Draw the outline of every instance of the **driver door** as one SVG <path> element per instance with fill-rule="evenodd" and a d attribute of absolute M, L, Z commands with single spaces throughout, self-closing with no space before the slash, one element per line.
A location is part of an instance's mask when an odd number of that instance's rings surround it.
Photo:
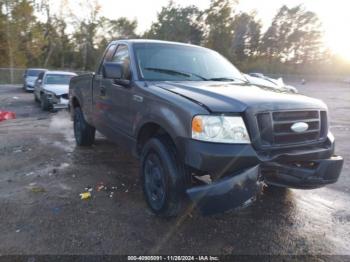
<path fill-rule="evenodd" d="M 110 127 L 115 135 L 130 136 L 131 133 L 130 112 L 129 108 L 132 95 L 131 92 L 131 85 L 124 85 L 112 79 L 107 79 L 103 78 L 101 81 L 101 84 L 105 90 L 105 96 L 110 106 L 106 108 L 106 115 L 109 121 Z M 131 80 L 130 65 L 130 58 L 129 53 L 128 46 L 124 44 L 119 44 L 113 57 L 111 61 L 117 63 L 122 63 L 124 67 L 123 79 L 127 80 Z"/>
<path fill-rule="evenodd" d="M 130 80 L 131 76 L 130 71 L 130 60 L 128 46 L 124 44 L 119 44 L 117 45 L 111 45 L 107 51 L 98 70 L 93 82 L 93 101 L 95 114 L 94 115 L 94 122 L 97 129 L 111 140 L 117 142 L 117 143 L 125 141 L 125 136 L 130 136 L 131 132 L 131 125 L 129 116 L 130 114 L 129 110 L 131 95 L 131 89 L 130 85 L 117 84 L 119 82 L 113 79 L 108 79 L 103 76 L 102 70 L 104 62 L 111 62 L 122 63 L 124 66 L 124 79 Z"/>
<path fill-rule="evenodd" d="M 110 62 L 116 50 L 116 44 L 111 44 L 107 49 L 103 57 L 100 65 L 93 79 L 93 84 L 92 82 L 93 88 L 92 92 L 93 100 L 93 115 L 95 126 L 100 132 L 107 136 L 111 133 L 110 128 L 110 122 L 108 114 L 108 109 L 110 106 L 110 102 L 107 98 L 106 94 L 105 85 L 106 79 L 103 79 L 102 72 L 102 67 L 105 62 Z"/>

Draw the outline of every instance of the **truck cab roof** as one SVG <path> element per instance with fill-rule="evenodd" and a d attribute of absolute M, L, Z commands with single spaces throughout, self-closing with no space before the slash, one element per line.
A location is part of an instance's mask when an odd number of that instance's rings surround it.
<path fill-rule="evenodd" d="M 123 43 L 130 45 L 135 44 L 162 44 L 173 45 L 177 45 L 193 47 L 203 49 L 207 49 L 207 48 L 196 45 L 195 45 L 188 43 L 177 42 L 169 41 L 158 40 L 150 39 L 122 39 L 120 40 L 115 40 L 110 43 L 110 44 Z"/>

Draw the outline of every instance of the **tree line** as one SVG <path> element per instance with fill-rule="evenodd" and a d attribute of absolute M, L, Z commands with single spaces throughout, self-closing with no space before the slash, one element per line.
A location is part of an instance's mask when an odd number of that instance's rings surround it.
<path fill-rule="evenodd" d="M 263 30 L 263 26 L 255 12 L 237 12 L 238 0 L 211 0 L 210 7 L 205 10 L 200 10 L 195 6 L 182 7 L 171 1 L 161 9 L 151 27 L 142 34 L 137 33 L 138 22 L 124 17 L 112 19 L 102 16 L 98 0 L 81 0 L 80 5 L 84 18 L 79 17 L 67 7 L 67 1 L 62 1 L 59 11 L 53 11 L 49 0 L 0 0 L 0 67 L 22 67 L 67 68 L 84 71 L 93 70 L 106 46 L 111 40 L 122 39 L 142 38 L 175 41 L 200 45 L 214 49 L 229 59 L 239 68 L 243 71 L 257 71 L 267 73 L 311 74 L 338 73 L 349 73 L 349 67 L 345 66 L 325 47 L 322 38 L 323 34 L 321 22 L 315 13 L 307 10 L 301 5 L 293 7 L 282 6 L 277 12 L 267 29 Z"/>

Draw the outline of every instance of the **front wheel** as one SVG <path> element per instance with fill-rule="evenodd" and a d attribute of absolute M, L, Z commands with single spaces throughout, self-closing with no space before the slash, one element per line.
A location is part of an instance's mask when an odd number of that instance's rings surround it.
<path fill-rule="evenodd" d="M 183 198 L 185 190 L 184 176 L 185 174 L 176 159 L 174 146 L 170 143 L 168 138 L 158 137 L 149 140 L 143 148 L 141 156 L 141 170 L 140 168 L 143 189 L 147 204 L 154 213 L 159 216 L 168 217 L 176 216 L 180 211 L 184 203 L 184 199 Z"/>
<path fill-rule="evenodd" d="M 39 103 L 39 100 L 35 92 L 35 90 L 33 93 L 34 97 L 34 101 L 38 103 Z"/>
<path fill-rule="evenodd" d="M 90 146 L 94 143 L 95 137 L 95 128 L 87 123 L 84 118 L 83 114 L 80 107 L 76 107 L 75 109 L 74 107 L 74 133 L 76 142 L 78 146 Z"/>
<path fill-rule="evenodd" d="M 50 108 L 50 104 L 45 94 L 42 94 L 40 98 L 40 100 L 41 104 L 40 104 L 43 111 L 48 111 Z"/>

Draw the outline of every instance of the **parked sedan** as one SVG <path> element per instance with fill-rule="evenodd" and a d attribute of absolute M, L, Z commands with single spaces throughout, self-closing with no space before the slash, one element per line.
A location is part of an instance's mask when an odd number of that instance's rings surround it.
<path fill-rule="evenodd" d="M 77 75 L 71 72 L 57 71 L 46 71 L 36 82 L 34 90 L 34 97 L 35 101 L 40 102 L 41 106 L 43 110 L 67 108 L 69 100 L 68 96 L 68 92 L 70 79 Z"/>
<path fill-rule="evenodd" d="M 46 71 L 46 69 L 36 68 L 29 68 L 25 70 L 23 77 L 23 90 L 28 91 L 33 91 L 34 89 L 35 82 L 40 74 Z"/>

